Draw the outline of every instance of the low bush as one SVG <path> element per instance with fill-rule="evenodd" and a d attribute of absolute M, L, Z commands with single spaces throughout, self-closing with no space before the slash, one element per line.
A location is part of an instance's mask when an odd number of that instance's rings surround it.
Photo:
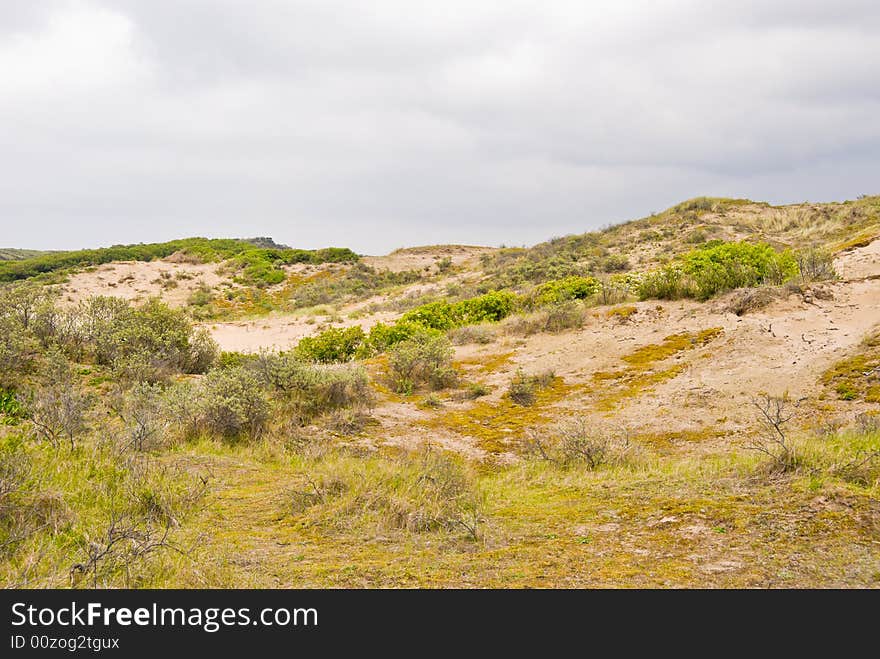
<path fill-rule="evenodd" d="M 794 255 L 790 251 L 777 252 L 767 243 L 726 243 L 711 241 L 704 246 L 687 253 L 676 262 L 643 276 L 637 289 L 641 299 L 657 298 L 664 299 L 695 298 L 703 301 L 728 290 L 765 284 L 777 285 L 784 283 L 798 274 L 798 266 Z"/>
<path fill-rule="evenodd" d="M 616 435 L 603 430 L 597 430 L 593 423 L 579 417 L 564 421 L 545 429 L 532 429 L 526 434 L 525 447 L 528 453 L 535 457 L 565 466 L 580 464 L 591 470 L 607 464 L 622 464 L 631 457 L 632 447 L 625 433 Z"/>
<path fill-rule="evenodd" d="M 549 308 L 545 313 L 546 319 L 544 323 L 544 331 L 553 333 L 560 332 L 572 329 L 579 329 L 585 324 L 587 316 L 586 310 L 582 304 L 574 301 L 570 301 Z"/>
<path fill-rule="evenodd" d="M 548 387 L 553 382 L 555 375 L 553 372 L 548 370 L 538 374 L 528 374 L 522 369 L 518 369 L 509 384 L 507 395 L 511 401 L 522 406 L 532 406 L 536 401 L 538 390 Z"/>
<path fill-rule="evenodd" d="M 218 347 L 205 330 L 195 330 L 192 323 L 183 311 L 172 309 L 156 298 L 139 307 L 133 307 L 120 298 L 94 297 L 85 302 L 77 311 L 77 321 L 84 351 L 99 364 L 109 366 L 123 379 L 134 382 L 145 381 L 155 382 L 166 380 L 174 373 L 205 373 L 216 360 Z M 68 343 L 66 347 L 71 351 L 81 352 Z"/>
<path fill-rule="evenodd" d="M 491 389 L 486 385 L 482 383 L 468 383 L 462 392 L 460 393 L 459 398 L 466 400 L 474 400 L 483 396 L 485 396 L 491 393 Z"/>
<path fill-rule="evenodd" d="M 349 361 L 353 359 L 364 342 L 366 337 L 363 330 L 359 325 L 346 328 L 331 328 L 314 336 L 306 337 L 300 340 L 295 349 L 297 356 L 306 360 L 324 363 Z"/>
<path fill-rule="evenodd" d="M 385 352 L 395 345 L 419 332 L 425 330 L 422 326 L 413 322 L 401 320 L 393 324 L 389 325 L 380 322 L 375 324 L 371 329 L 366 340 L 363 345 L 358 356 L 366 357 Z"/>
<path fill-rule="evenodd" d="M 561 332 L 572 329 L 580 329 L 586 322 L 588 313 L 581 302 L 570 301 L 530 314 L 523 314 L 512 316 L 505 320 L 502 329 L 506 334 L 516 336 L 528 336 L 542 332 Z"/>
<path fill-rule="evenodd" d="M 598 279 L 593 277 L 575 276 L 570 276 L 564 278 L 548 282 L 536 288 L 533 295 L 534 303 L 539 306 L 558 304 L 566 301 L 580 299 L 587 299 L 599 292 L 601 285 Z"/>
<path fill-rule="evenodd" d="M 755 289 L 744 289 L 733 292 L 724 308 L 726 312 L 733 313 L 738 316 L 742 316 L 748 313 L 759 310 L 767 306 L 775 299 L 779 297 L 778 289 L 766 288 L 757 288 Z"/>
<path fill-rule="evenodd" d="M 622 272 L 630 269 L 630 264 L 628 258 L 622 254 L 610 254 L 602 259 L 600 266 L 601 270 L 607 273 L 618 272 Z"/>
<path fill-rule="evenodd" d="M 294 352 L 278 354 L 263 352 L 247 366 L 257 375 L 261 384 L 282 397 L 285 405 L 295 414 L 299 423 L 305 423 L 317 416 L 337 409 L 346 408 L 361 410 L 371 408 L 374 402 L 374 396 L 367 373 L 362 367 L 351 365 L 326 365 L 303 362 Z"/>
<path fill-rule="evenodd" d="M 796 252 L 796 259 L 801 279 L 805 282 L 811 282 L 832 280 L 837 278 L 837 274 L 833 264 L 833 257 L 831 253 L 826 250 L 814 248 L 810 248 Z"/>
<path fill-rule="evenodd" d="M 476 325 L 464 326 L 453 329 L 447 334 L 454 345 L 479 344 L 489 344 L 496 340 L 497 334 L 495 328 L 484 324 Z"/>
<path fill-rule="evenodd" d="M 46 356 L 46 363 L 41 374 L 38 386 L 31 387 L 21 401 L 32 428 L 32 433 L 36 438 L 47 442 L 56 449 L 62 441 L 68 442 L 72 451 L 75 447 L 75 438 L 86 429 L 86 413 L 92 402 L 91 396 L 82 390 L 70 364 L 62 352 L 57 348 L 52 348 Z"/>
<path fill-rule="evenodd" d="M 427 328 L 445 331 L 460 326 L 488 322 L 497 322 L 510 315 L 518 304 L 519 298 L 515 293 L 508 291 L 491 291 L 483 295 L 453 303 L 442 300 L 419 306 L 405 313 L 401 319 L 405 322 L 410 322 Z"/>
<path fill-rule="evenodd" d="M 170 423 L 162 388 L 158 385 L 140 381 L 128 391 L 119 391 L 112 406 L 124 425 L 124 432 L 118 448 L 124 451 L 129 449 L 137 451 L 153 450 L 161 446 L 165 438 L 165 431 Z"/>
<path fill-rule="evenodd" d="M 453 349 L 448 338 L 435 332 L 421 331 L 397 344 L 389 353 L 389 372 L 394 390 L 400 393 L 408 394 L 421 386 L 427 385 L 432 389 L 441 389 L 455 383 L 457 375 L 452 365 Z"/>
<path fill-rule="evenodd" d="M 205 376 L 199 404 L 200 417 L 205 429 L 214 434 L 228 439 L 255 438 L 261 436 L 267 425 L 270 411 L 269 402 L 255 374 L 244 368 L 238 367 L 225 369 L 214 369 Z"/>
<path fill-rule="evenodd" d="M 39 346 L 37 342 L 29 332 L 15 319 L 9 316 L 0 316 L 0 387 L 14 387 L 34 366 L 36 353 Z"/>

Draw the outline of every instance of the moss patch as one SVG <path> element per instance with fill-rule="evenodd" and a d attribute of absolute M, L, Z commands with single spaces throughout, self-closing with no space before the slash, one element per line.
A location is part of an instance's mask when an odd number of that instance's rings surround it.
<path fill-rule="evenodd" d="M 468 367 L 472 367 L 480 372 L 485 373 L 495 372 L 508 363 L 515 354 L 514 351 L 495 354 L 483 354 L 456 360 L 453 364 L 455 368 Z"/>
<path fill-rule="evenodd" d="M 667 336 L 662 343 L 643 346 L 620 358 L 630 366 L 616 371 L 600 371 L 593 374 L 596 394 L 595 405 L 597 409 L 609 411 L 666 381 L 673 379 L 684 370 L 685 365 L 680 363 L 664 368 L 655 368 L 655 365 L 668 359 L 684 351 L 704 346 L 723 333 L 723 329 L 715 327 L 697 332 L 688 332 Z"/>
<path fill-rule="evenodd" d="M 511 451 L 512 447 L 511 440 L 522 435 L 525 430 L 531 427 L 549 423 L 552 419 L 549 408 L 562 399 L 575 388 L 571 385 L 566 385 L 561 377 L 555 377 L 551 383 L 537 392 L 534 404 L 525 407 L 514 402 L 505 394 L 499 401 L 480 401 L 467 409 L 447 412 L 424 422 L 427 427 L 449 430 L 475 438 L 482 449 L 490 453 L 497 454 Z"/>
<path fill-rule="evenodd" d="M 662 343 L 642 346 L 621 359 L 636 368 L 645 368 L 656 362 L 664 360 L 680 352 L 705 345 L 724 332 L 722 328 L 717 327 L 695 332 L 684 332 L 665 337 Z"/>
<path fill-rule="evenodd" d="M 623 321 L 630 319 L 639 310 L 633 305 L 622 305 L 613 307 L 605 312 L 605 316 L 610 319 L 617 319 Z"/>
<path fill-rule="evenodd" d="M 880 328 L 867 336 L 859 348 L 857 353 L 838 362 L 825 372 L 821 379 L 822 383 L 835 391 L 839 399 L 848 401 L 861 400 L 871 403 L 880 403 Z"/>

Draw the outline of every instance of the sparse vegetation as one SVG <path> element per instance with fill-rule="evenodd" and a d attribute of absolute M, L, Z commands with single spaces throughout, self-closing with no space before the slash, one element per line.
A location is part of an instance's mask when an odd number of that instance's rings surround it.
<path fill-rule="evenodd" d="M 857 350 L 854 354 L 836 363 L 822 375 L 822 382 L 833 389 L 840 399 L 846 401 L 863 400 L 868 403 L 880 403 L 880 330 L 875 330 L 866 336 Z"/>
<path fill-rule="evenodd" d="M 581 464 L 592 471 L 606 464 L 619 465 L 627 462 L 634 450 L 626 432 L 612 433 L 606 430 L 596 430 L 591 423 L 582 418 L 574 418 L 557 424 L 546 430 L 540 429 L 532 429 L 527 433 L 525 443 L 526 451 L 535 457 L 562 466 Z"/>
<path fill-rule="evenodd" d="M 518 369 L 515 375 L 510 381 L 507 394 L 510 400 L 519 405 L 526 406 L 531 406 L 537 401 L 537 393 L 542 389 L 548 387 L 553 381 L 556 375 L 551 371 L 547 371 L 537 374 L 527 374 L 522 369 Z"/>
<path fill-rule="evenodd" d="M 880 481 L 880 342 L 869 311 L 857 306 L 876 299 L 875 237 L 880 233 L 880 197 L 853 202 L 773 207 L 740 200 L 698 198 L 638 221 L 527 248 L 486 250 L 477 269 L 450 250 L 422 249 L 408 272 L 373 269 L 343 251 L 312 254 L 263 240 L 178 243 L 169 262 L 134 270 L 103 268 L 90 274 L 121 294 L 150 281 L 159 298 L 130 302 L 51 284 L 70 271 L 112 257 L 155 258 L 154 245 L 115 249 L 106 255 L 59 253 L 0 267 L 0 298 L 0 584 L 6 587 L 620 587 L 860 587 L 877 585 Z M 291 321 L 312 333 L 289 350 L 257 350 L 250 341 L 223 353 L 209 335 L 230 316 L 249 330 L 273 329 Z M 660 300 L 635 302 L 647 280 Z M 668 302 L 673 298 L 702 300 L 724 294 L 718 303 Z M 215 262 L 208 276 L 185 264 Z"/>

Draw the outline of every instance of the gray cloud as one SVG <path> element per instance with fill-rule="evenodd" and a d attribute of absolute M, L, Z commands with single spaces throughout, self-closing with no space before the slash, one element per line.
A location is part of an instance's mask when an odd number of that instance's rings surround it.
<path fill-rule="evenodd" d="M 364 252 L 382 252 L 402 245 L 447 242 L 523 244 L 646 214 L 698 194 L 750 197 L 778 202 L 847 198 L 880 191 L 880 68 L 880 5 L 865 1 L 708 2 L 695 0 L 578 2 L 450 1 L 442 3 L 261 0 L 247 3 L 229 0 L 61 0 L 5 4 L 0 10 L 0 201 L 4 244 L 53 248 L 163 239 L 188 235 L 268 235 L 297 246 L 347 245 Z"/>

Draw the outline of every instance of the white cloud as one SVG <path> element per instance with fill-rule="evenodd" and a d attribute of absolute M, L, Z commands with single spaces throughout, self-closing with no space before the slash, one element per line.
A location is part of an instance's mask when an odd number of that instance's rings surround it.
<path fill-rule="evenodd" d="M 709 2 L 693 0 L 522 1 L 452 0 L 442 3 L 261 0 L 108 0 L 31 2 L 27 11 L 0 17 L 0 212 L 7 244 L 58 247 L 168 238 L 183 235 L 269 235 L 300 246 L 344 244 L 369 252 L 434 241 L 519 244 L 649 213 L 693 195 L 720 194 L 783 201 L 848 197 L 875 190 L 880 173 L 880 40 L 880 6 L 866 0 Z"/>
<path fill-rule="evenodd" d="M 59 96 L 67 92 L 82 92 L 97 87 L 124 84 L 143 71 L 132 50 L 133 24 L 123 15 L 88 5 L 72 4 L 48 16 L 48 21 L 38 32 L 7 35 L 0 43 L 0 85 L 5 95 L 38 94 Z"/>

